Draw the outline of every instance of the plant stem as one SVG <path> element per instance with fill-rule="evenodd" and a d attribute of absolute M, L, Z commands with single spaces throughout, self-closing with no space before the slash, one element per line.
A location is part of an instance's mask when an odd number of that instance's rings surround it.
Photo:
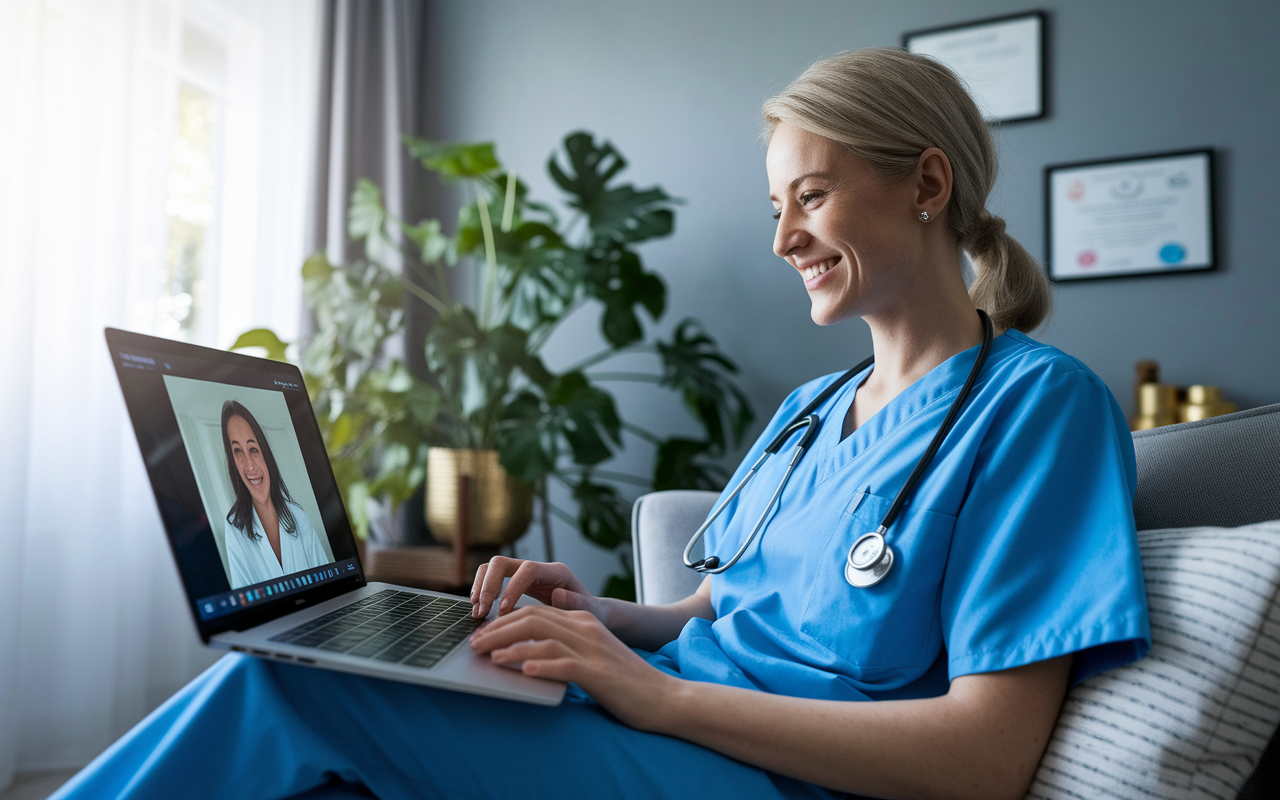
<path fill-rule="evenodd" d="M 424 289 L 409 281 L 402 281 L 404 288 L 408 291 L 413 294 L 441 314 L 447 313 L 448 309 L 447 305 Z"/>
<path fill-rule="evenodd" d="M 554 561 L 554 553 L 550 515 L 551 509 L 548 497 L 548 486 L 545 476 L 539 483 L 539 491 L 541 526 L 543 534 L 544 552 L 544 560 L 548 562 Z"/>
<path fill-rule="evenodd" d="M 482 328 L 487 328 L 489 322 L 493 293 L 496 283 L 496 254 L 492 224 L 489 214 L 489 208 L 482 188 L 477 188 L 477 202 L 479 207 L 481 226 L 485 245 L 486 263 L 482 290 L 483 303 L 480 309 L 480 320 Z"/>
<path fill-rule="evenodd" d="M 509 232 L 512 225 L 514 213 L 516 194 L 515 190 L 517 184 L 515 171 L 513 169 L 508 172 L 503 214 L 501 228 L 503 232 Z"/>
<path fill-rule="evenodd" d="M 570 237 L 574 228 L 576 227 L 578 222 L 583 218 L 583 212 L 578 211 L 568 222 L 563 230 L 562 238 L 566 243 L 570 241 Z"/>
<path fill-rule="evenodd" d="M 627 483 L 643 487 L 651 487 L 653 483 L 651 479 L 618 472 L 580 467 L 569 467 L 565 469 L 573 470 L 579 473 L 585 473 L 589 472 L 602 478 L 619 482 Z"/>
<path fill-rule="evenodd" d="M 562 311 L 556 319 L 530 333 L 528 349 L 529 353 L 538 353 L 562 321 L 571 315 L 584 301 L 579 299 Z"/>
<path fill-rule="evenodd" d="M 611 348 L 600 352 L 586 358 L 569 367 L 566 371 L 570 372 L 583 369 L 627 352 L 636 352 L 651 351 L 654 346 L 643 344 L 634 344 L 618 348 Z"/>
<path fill-rule="evenodd" d="M 434 265 L 437 277 L 438 287 L 446 305 L 452 305 L 451 293 L 446 272 L 440 259 Z"/>
<path fill-rule="evenodd" d="M 655 434 L 634 424 L 623 421 L 621 424 L 621 428 L 655 445 L 661 445 L 663 440 Z"/>
<path fill-rule="evenodd" d="M 571 514 L 565 510 L 553 505 L 549 507 L 551 512 L 564 521 L 576 528 L 578 524 L 578 520 Z"/>
<path fill-rule="evenodd" d="M 586 373 L 588 377 L 594 380 L 605 381 L 624 381 L 654 383 L 661 383 L 663 379 L 661 376 L 653 375 L 647 373 L 625 372 L 597 372 L 595 373 Z"/>

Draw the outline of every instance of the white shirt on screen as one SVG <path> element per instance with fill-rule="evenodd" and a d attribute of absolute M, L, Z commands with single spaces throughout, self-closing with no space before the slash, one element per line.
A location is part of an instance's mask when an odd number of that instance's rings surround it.
<path fill-rule="evenodd" d="M 257 537 L 254 541 L 228 521 L 225 526 L 225 547 L 231 588 L 236 589 L 331 563 L 306 512 L 296 503 L 285 500 L 296 522 L 296 530 L 292 533 L 287 532 L 281 523 L 280 534 L 281 558 L 277 559 L 255 509 L 253 516 L 253 526 Z"/>

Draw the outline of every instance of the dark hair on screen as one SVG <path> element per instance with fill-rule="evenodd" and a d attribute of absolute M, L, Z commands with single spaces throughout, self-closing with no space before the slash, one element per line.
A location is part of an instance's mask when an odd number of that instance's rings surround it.
<path fill-rule="evenodd" d="M 221 420 L 221 429 L 227 468 L 236 499 L 226 518 L 229 523 L 243 533 L 253 542 L 260 538 L 253 526 L 253 505 L 252 498 L 236 466 L 228 433 L 228 423 L 234 417 L 242 417 L 250 427 L 262 453 L 269 479 L 269 495 L 284 531 L 296 536 L 296 521 L 286 501 L 293 501 L 281 477 L 271 449 L 260 425 L 246 407 L 234 400 L 228 400 L 222 405 Z"/>

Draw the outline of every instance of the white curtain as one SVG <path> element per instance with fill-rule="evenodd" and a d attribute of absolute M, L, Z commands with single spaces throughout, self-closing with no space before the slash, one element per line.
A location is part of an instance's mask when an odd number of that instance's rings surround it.
<path fill-rule="evenodd" d="M 14 771 L 81 766 L 216 658 L 196 638 L 103 339 L 104 325 L 145 332 L 167 331 L 161 310 L 173 301 L 160 278 L 173 235 L 176 96 L 184 75 L 216 96 L 219 120 L 211 147 L 213 174 L 200 323 L 182 335 L 205 345 L 227 347 L 239 331 L 265 324 L 290 337 L 301 327 L 300 279 L 315 125 L 321 14 L 314 0 L 0 0 L 0 788 Z"/>

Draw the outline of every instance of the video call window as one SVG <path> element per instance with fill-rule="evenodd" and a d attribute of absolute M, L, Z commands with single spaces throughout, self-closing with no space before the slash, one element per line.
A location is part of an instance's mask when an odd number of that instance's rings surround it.
<path fill-rule="evenodd" d="M 164 375 L 164 380 L 218 552 L 232 590 L 335 562 L 286 401 L 281 392 Z"/>

